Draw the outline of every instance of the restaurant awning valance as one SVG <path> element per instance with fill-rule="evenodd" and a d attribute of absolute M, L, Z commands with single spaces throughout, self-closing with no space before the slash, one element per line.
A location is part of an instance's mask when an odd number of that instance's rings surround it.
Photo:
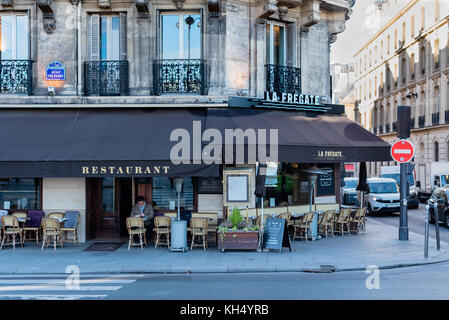
<path fill-rule="evenodd" d="M 192 135 L 192 121 L 201 121 L 204 128 L 207 109 L 168 108 L 164 109 L 55 109 L 0 109 L 0 177 L 62 177 L 83 176 L 90 177 L 113 176 L 121 177 L 158 175 L 163 176 L 220 176 L 219 165 L 191 164 L 174 165 L 170 160 L 170 151 L 173 144 L 170 140 L 171 131 L 181 127 Z"/>
<path fill-rule="evenodd" d="M 386 161 L 391 160 L 390 151 L 390 144 L 366 130 L 356 123 L 343 116 L 317 114 L 313 115 L 295 111 L 263 110 L 231 108 L 209 108 L 208 112 L 206 129 L 218 129 L 225 138 L 225 129 L 241 129 L 245 131 L 252 128 L 257 134 L 259 129 L 267 129 L 266 139 L 269 143 L 269 129 L 278 130 L 278 160 L 282 162 L 323 163 L 337 162 Z M 247 140 L 245 140 L 245 153 L 248 146 Z M 269 146 L 266 153 L 269 154 Z"/>

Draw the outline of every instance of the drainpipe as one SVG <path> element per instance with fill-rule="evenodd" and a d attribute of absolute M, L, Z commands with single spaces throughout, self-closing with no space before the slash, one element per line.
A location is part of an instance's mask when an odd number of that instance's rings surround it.
<path fill-rule="evenodd" d="M 81 82 L 82 76 L 82 72 L 81 51 L 82 53 L 81 46 L 82 43 L 81 38 L 81 0 L 77 1 L 77 44 L 78 52 L 77 56 L 78 60 L 77 62 L 78 66 L 77 89 L 77 95 L 81 97 L 82 91 L 82 87 Z"/>

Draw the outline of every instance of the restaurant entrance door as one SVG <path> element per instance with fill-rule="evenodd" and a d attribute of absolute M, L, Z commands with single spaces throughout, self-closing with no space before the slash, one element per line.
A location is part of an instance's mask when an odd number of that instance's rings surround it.
<path fill-rule="evenodd" d="M 105 178 L 90 178 L 86 179 L 87 201 L 87 217 L 88 221 L 87 230 L 88 239 L 117 239 L 127 236 L 126 223 L 126 218 L 130 214 L 132 206 L 132 178 L 117 178 L 107 177 Z"/>

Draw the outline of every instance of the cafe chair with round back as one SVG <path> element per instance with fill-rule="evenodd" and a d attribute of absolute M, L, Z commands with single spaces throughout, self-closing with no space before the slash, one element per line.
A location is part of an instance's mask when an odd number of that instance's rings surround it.
<path fill-rule="evenodd" d="M 79 243 L 79 241 L 77 231 L 79 220 L 80 215 L 78 211 L 66 211 L 63 217 L 67 219 L 61 227 L 61 231 L 64 235 L 65 236 L 65 240 L 67 240 L 67 233 L 72 233 L 73 239 L 74 244 Z"/>
<path fill-rule="evenodd" d="M 159 244 L 163 245 L 167 245 L 168 249 L 170 246 L 170 234 L 171 218 L 166 216 L 156 216 L 158 217 L 154 217 L 154 222 L 156 235 L 155 248 L 157 248 Z M 166 240 L 165 243 L 161 241 L 162 236 L 164 236 Z"/>
<path fill-rule="evenodd" d="M 41 237 L 43 238 L 41 250 L 42 252 L 46 243 L 48 248 L 50 241 L 51 237 L 53 239 L 54 250 L 56 251 L 57 242 L 61 247 L 62 248 L 63 247 L 62 234 L 61 230 L 60 229 L 60 224 L 57 219 L 51 218 L 43 218 L 41 223 L 43 236 Z"/>
<path fill-rule="evenodd" d="M 191 250 L 192 250 L 194 246 L 203 246 L 204 250 L 206 250 L 207 246 L 208 223 L 208 222 L 206 218 L 191 218 L 190 221 L 191 243 Z M 197 237 L 201 237 L 203 243 L 199 243 L 195 244 L 195 238 Z"/>
<path fill-rule="evenodd" d="M 8 211 L 4 210 L 0 210 L 0 239 L 1 241 L 2 230 L 1 217 L 9 214 Z"/>
<path fill-rule="evenodd" d="M 131 245 L 132 246 L 140 246 L 143 251 L 143 246 L 144 244 L 147 248 L 149 246 L 148 245 L 146 237 L 146 232 L 147 230 L 145 228 L 143 219 L 138 217 L 128 217 L 126 220 L 126 224 L 129 236 L 128 250 L 130 250 Z M 135 242 L 134 239 L 135 235 L 139 237 L 139 242 Z"/>
<path fill-rule="evenodd" d="M 323 214 L 321 219 L 318 224 L 319 233 L 321 230 L 321 233 L 325 235 L 326 239 L 328 236 L 328 230 L 330 230 L 332 234 L 333 238 L 334 236 L 334 222 L 335 210 L 328 210 Z"/>
<path fill-rule="evenodd" d="M 313 212 L 309 212 L 308 214 L 307 212 L 299 225 L 294 225 L 294 232 L 293 239 L 294 241 L 297 237 L 299 238 L 305 238 L 307 243 L 308 241 L 308 231 L 310 230 L 313 219 L 315 213 Z M 305 235 L 302 237 L 301 236 L 301 232 Z M 298 236 L 296 235 L 298 232 Z"/>
<path fill-rule="evenodd" d="M 24 233 L 24 241 L 32 241 L 36 240 L 36 243 L 40 242 L 39 241 L 39 235 L 41 227 L 41 220 L 42 220 L 44 216 L 44 212 L 40 210 L 30 210 L 28 213 L 28 220 L 27 220 L 23 229 Z M 27 235 L 32 232 L 34 232 L 35 238 L 27 238 Z"/>
<path fill-rule="evenodd" d="M 60 219 L 64 218 L 64 213 L 62 212 L 52 212 L 48 214 L 47 218 Z"/>
<path fill-rule="evenodd" d="M 350 233 L 350 226 L 351 212 L 351 208 L 345 208 L 343 209 L 342 209 L 335 222 L 335 224 L 336 232 L 340 232 L 342 236 L 343 236 L 345 232 L 344 230 L 345 226 L 349 235 Z"/>
<path fill-rule="evenodd" d="M 276 217 L 280 219 L 285 219 L 285 223 L 287 227 L 287 231 L 288 230 L 292 227 L 293 227 L 293 221 L 291 221 L 291 213 L 289 212 L 283 212 L 285 213 L 281 213 Z"/>
<path fill-rule="evenodd" d="M 1 217 L 1 220 L 2 230 L 3 236 L 2 241 L 0 247 L 2 250 L 5 240 L 7 240 L 7 244 L 9 244 L 9 240 L 13 239 L 12 240 L 11 246 L 12 245 L 14 250 L 15 250 L 16 240 L 17 234 L 20 238 L 20 243 L 23 248 L 23 231 L 20 227 L 19 223 L 16 216 L 10 215 L 5 215 Z"/>
<path fill-rule="evenodd" d="M 23 222 L 25 222 L 28 216 L 27 212 L 14 212 L 12 215 L 16 217 L 17 218 L 19 219 L 17 220 L 23 220 Z"/>
<path fill-rule="evenodd" d="M 364 217 L 366 213 L 366 208 L 361 208 L 357 210 L 353 218 L 350 219 L 350 232 L 355 232 L 360 235 L 360 231 L 364 229 Z"/>

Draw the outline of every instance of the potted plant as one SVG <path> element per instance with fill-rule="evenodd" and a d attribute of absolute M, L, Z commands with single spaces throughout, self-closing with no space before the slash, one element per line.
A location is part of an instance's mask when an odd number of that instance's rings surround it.
<path fill-rule="evenodd" d="M 217 232 L 218 234 L 218 249 L 224 252 L 225 249 L 244 250 L 254 250 L 258 249 L 259 231 L 259 226 L 256 226 L 249 222 L 244 221 L 238 209 L 234 207 L 231 215 L 228 220 L 219 225 Z"/>

